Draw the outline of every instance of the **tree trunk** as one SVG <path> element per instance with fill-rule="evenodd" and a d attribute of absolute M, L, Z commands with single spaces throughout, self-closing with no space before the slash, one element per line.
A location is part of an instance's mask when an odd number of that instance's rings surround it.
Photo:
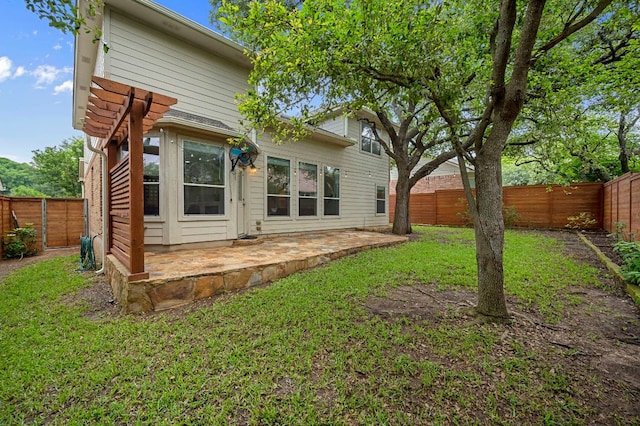
<path fill-rule="evenodd" d="M 476 256 L 478 272 L 478 303 L 476 309 L 478 314 L 493 320 L 501 320 L 509 318 L 504 293 L 503 253 L 504 243 L 504 224 L 502 212 L 502 190 L 501 165 L 500 161 L 503 143 L 509 135 L 510 126 L 506 123 L 502 126 L 496 122 L 485 145 L 476 158 L 476 202 L 477 213 L 473 218 L 475 231 L 476 245 Z"/>
<path fill-rule="evenodd" d="M 619 119 L 619 126 L 617 135 L 619 150 L 619 160 L 622 174 L 626 174 L 630 171 L 627 150 L 627 142 L 626 137 L 627 133 L 626 124 L 626 117 L 624 112 L 621 112 Z"/>
<path fill-rule="evenodd" d="M 410 195 L 409 178 L 409 173 L 398 167 L 398 177 L 396 185 L 395 217 L 393 222 L 392 233 L 399 235 L 405 235 L 412 232 L 410 219 L 409 204 Z"/>

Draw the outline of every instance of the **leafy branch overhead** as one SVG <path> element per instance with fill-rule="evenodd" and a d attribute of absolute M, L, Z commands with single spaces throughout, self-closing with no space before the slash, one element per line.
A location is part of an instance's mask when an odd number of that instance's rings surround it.
<path fill-rule="evenodd" d="M 223 0 L 219 13 L 227 31 L 244 45 L 255 66 L 249 79 L 255 89 L 239 97 L 239 107 L 251 126 L 275 129 L 276 139 L 298 138 L 305 134 L 305 126 L 322 122 L 340 107 L 349 114 L 361 109 L 372 110 L 388 134 L 391 146 L 381 145 L 408 178 L 412 160 L 405 154 L 412 148 L 424 146 L 431 141 L 444 140 L 451 148 L 435 147 L 435 153 L 449 152 L 457 157 L 465 185 L 465 194 L 475 228 L 479 284 L 477 314 L 498 321 L 508 317 L 503 289 L 504 281 L 503 259 L 504 227 L 502 215 L 501 162 L 504 148 L 520 122 L 520 117 L 532 87 L 544 88 L 543 94 L 551 94 L 555 63 L 549 55 L 588 29 L 627 24 L 623 18 L 630 2 L 620 0 L 502 1 L 477 0 L 425 3 L 420 1 L 378 2 L 359 0 L 308 0 L 293 8 L 275 0 L 244 2 Z M 476 193 L 472 193 L 465 165 L 469 161 L 475 168 Z M 284 127 L 281 118 L 283 114 L 295 116 Z M 408 134 L 422 137 L 417 140 L 407 139 Z"/>
<path fill-rule="evenodd" d="M 102 36 L 102 29 L 91 21 L 101 14 L 104 7 L 104 0 L 90 0 L 82 2 L 78 2 L 75 0 L 24 0 L 28 10 L 34 13 L 41 19 L 48 21 L 49 25 L 65 33 L 70 33 L 77 36 L 81 31 L 93 35 L 94 44 L 99 42 Z M 104 43 L 102 47 L 105 53 L 108 51 L 108 46 Z M 79 7 L 78 4 L 82 4 L 85 7 Z"/>

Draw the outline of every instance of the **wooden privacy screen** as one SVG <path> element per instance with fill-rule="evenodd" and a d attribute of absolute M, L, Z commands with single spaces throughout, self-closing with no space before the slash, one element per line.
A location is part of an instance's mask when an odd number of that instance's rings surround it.
<path fill-rule="evenodd" d="M 106 200 L 109 212 L 108 225 L 108 241 L 109 251 L 120 260 L 129 271 L 128 280 L 133 281 L 148 278 L 148 273 L 144 271 L 144 204 L 143 173 L 143 135 L 150 130 L 161 117 L 176 103 L 177 99 L 133 87 L 102 78 L 93 77 L 87 109 L 83 129 L 88 135 L 103 139 L 102 147 L 106 152 L 109 175 Z M 129 154 L 121 160 L 118 159 L 121 145 L 126 141 L 129 145 Z"/>
<path fill-rule="evenodd" d="M 604 228 L 610 232 L 615 232 L 617 223 L 624 224 L 624 231 L 629 232 L 636 235 L 636 238 L 640 237 L 640 173 L 628 173 L 619 178 L 604 184 Z"/>
<path fill-rule="evenodd" d="M 602 208 L 602 183 L 580 183 L 568 186 L 554 185 L 541 185 L 503 188 L 503 201 L 505 206 L 513 208 L 518 215 L 514 226 L 545 228 L 564 228 L 569 222 L 569 217 L 576 216 L 583 212 L 588 214 L 596 221 L 590 228 L 601 228 L 603 223 Z M 410 215 L 412 223 L 461 226 L 465 224 L 464 213 L 467 209 L 463 190 L 441 190 L 430 193 L 412 194 L 410 201 Z M 395 196 L 390 196 L 391 210 L 389 219 L 393 221 L 393 211 L 395 204 Z"/>

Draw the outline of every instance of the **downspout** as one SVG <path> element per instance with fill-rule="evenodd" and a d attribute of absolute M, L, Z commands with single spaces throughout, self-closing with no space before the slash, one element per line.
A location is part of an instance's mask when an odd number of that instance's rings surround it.
<path fill-rule="evenodd" d="M 102 259 L 101 268 L 95 274 L 104 274 L 105 270 L 105 264 L 108 238 L 107 233 L 108 233 L 107 224 L 107 213 L 108 215 L 106 197 L 107 178 L 106 161 L 106 154 L 101 150 L 93 147 L 91 143 L 91 136 L 86 135 L 85 139 L 87 148 L 91 151 L 100 155 L 101 161 L 102 185 L 101 191 L 102 203 Z"/>

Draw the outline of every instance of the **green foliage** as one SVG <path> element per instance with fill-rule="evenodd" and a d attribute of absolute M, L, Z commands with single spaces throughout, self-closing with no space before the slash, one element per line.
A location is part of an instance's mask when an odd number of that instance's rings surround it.
<path fill-rule="evenodd" d="M 591 213 L 587 212 L 581 212 L 576 216 L 571 216 L 567 218 L 568 222 L 564 227 L 571 229 L 587 229 L 592 227 L 598 222 L 591 217 Z"/>
<path fill-rule="evenodd" d="M 614 232 L 607 235 L 614 238 L 618 241 L 636 241 L 637 234 L 630 231 L 625 231 L 626 226 L 627 227 L 626 223 L 622 222 L 615 222 L 615 228 L 616 228 Z"/>
<path fill-rule="evenodd" d="M 9 195 L 13 197 L 31 197 L 46 198 L 47 196 L 46 194 L 30 187 L 22 185 L 15 187 L 10 191 Z"/>
<path fill-rule="evenodd" d="M 48 21 L 49 25 L 65 33 L 69 32 L 77 36 L 82 31 L 88 34 L 92 34 L 95 42 L 99 41 L 102 35 L 101 29 L 96 25 L 90 25 L 90 21 L 102 13 L 104 5 L 103 0 L 89 0 L 84 2 L 85 8 L 78 8 L 76 0 L 24 0 L 28 10 L 38 15 L 39 18 Z"/>
<path fill-rule="evenodd" d="M 10 195 L 13 189 L 21 186 L 40 190 L 40 185 L 36 182 L 37 176 L 37 170 L 32 166 L 26 163 L 21 163 L 15 162 L 6 158 L 0 158 L 0 178 L 7 194 Z"/>
<path fill-rule="evenodd" d="M 640 244 L 636 241 L 629 241 L 619 240 L 614 246 L 614 251 L 618 252 L 622 257 L 625 263 L 621 268 L 622 276 L 629 282 L 636 285 L 640 285 Z"/>
<path fill-rule="evenodd" d="M 33 164 L 36 168 L 38 172 L 38 181 L 45 189 L 43 192 L 51 196 L 59 198 L 77 198 L 81 196 L 81 185 L 78 179 L 78 160 L 83 154 L 83 139 L 80 137 L 74 137 L 63 141 L 59 146 L 51 147 L 47 147 L 42 150 L 33 150 Z"/>
<path fill-rule="evenodd" d="M 640 50 L 638 43 L 640 36 L 640 2 L 631 2 L 620 8 L 621 3 L 615 2 L 604 19 L 599 20 L 598 25 L 590 25 L 573 37 L 572 42 L 559 45 L 537 62 L 531 72 L 530 94 L 523 110 L 522 119 L 518 121 L 511 138 L 506 153 L 515 163 L 536 175 L 549 177 L 549 181 L 536 183 L 569 183 L 579 181 L 607 181 L 630 171 L 640 171 L 640 89 L 640 77 L 636 71 L 640 65 Z"/>
<path fill-rule="evenodd" d="M 15 228 L 4 233 L 3 242 L 4 258 L 21 258 L 25 256 L 31 256 L 37 254 L 37 233 L 32 224 L 28 223 L 23 227 Z"/>

